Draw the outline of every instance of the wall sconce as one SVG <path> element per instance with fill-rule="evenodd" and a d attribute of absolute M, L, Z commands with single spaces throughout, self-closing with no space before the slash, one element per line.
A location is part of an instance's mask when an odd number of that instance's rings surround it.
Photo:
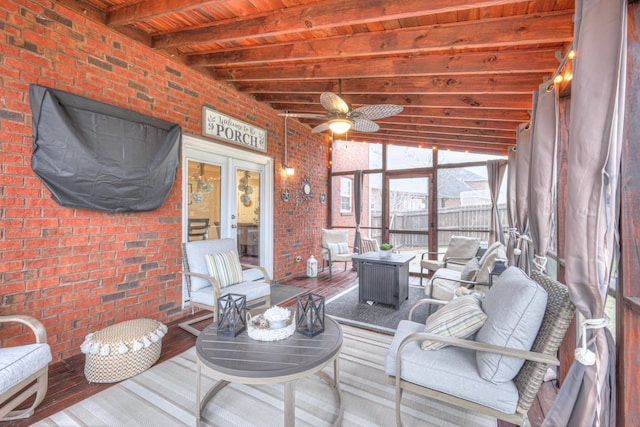
<path fill-rule="evenodd" d="M 288 164 L 287 151 L 288 147 L 288 133 L 287 122 L 288 116 L 285 112 L 284 121 L 284 156 L 283 169 L 284 169 L 287 176 L 292 176 L 296 173 L 295 172 L 294 168 Z"/>

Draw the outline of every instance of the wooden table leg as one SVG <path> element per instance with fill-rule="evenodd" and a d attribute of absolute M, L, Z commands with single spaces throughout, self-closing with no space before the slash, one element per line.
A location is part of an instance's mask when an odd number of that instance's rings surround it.
<path fill-rule="evenodd" d="M 284 384 L 284 427 L 291 427 L 295 426 L 295 381 L 289 381 Z"/>

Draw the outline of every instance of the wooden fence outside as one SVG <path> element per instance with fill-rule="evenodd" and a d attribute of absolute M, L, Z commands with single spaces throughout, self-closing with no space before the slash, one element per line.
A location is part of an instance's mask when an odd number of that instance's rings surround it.
<path fill-rule="evenodd" d="M 491 205 L 475 205 L 438 209 L 438 246 L 446 246 L 450 240 L 452 235 L 463 235 L 488 240 L 491 209 Z M 419 211 L 401 212 L 392 214 L 390 228 L 394 230 L 418 230 L 429 231 L 428 213 L 423 210 Z M 394 245 L 414 247 L 427 247 L 429 235 L 415 234 L 394 234 Z M 371 230 L 365 230 L 365 233 L 380 241 L 381 235 L 382 219 L 380 211 L 371 211 Z M 498 205 L 498 210 L 500 214 L 503 227 L 507 220 L 506 213 L 506 205 Z"/>

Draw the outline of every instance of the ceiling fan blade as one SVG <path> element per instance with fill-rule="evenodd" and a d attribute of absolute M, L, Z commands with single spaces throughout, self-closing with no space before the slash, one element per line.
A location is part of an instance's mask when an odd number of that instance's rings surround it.
<path fill-rule="evenodd" d="M 332 92 L 323 92 L 320 97 L 320 101 L 322 105 L 325 109 L 331 113 L 338 113 L 347 114 L 351 109 L 349 104 L 343 99 L 338 95 Z"/>
<path fill-rule="evenodd" d="M 320 133 L 329 130 L 329 126 L 328 122 L 326 122 L 316 126 L 312 129 L 312 133 Z"/>
<path fill-rule="evenodd" d="M 354 118 L 352 128 L 353 131 L 362 132 L 377 132 L 380 128 L 378 124 L 370 120 L 361 117 L 359 118 Z"/>
<path fill-rule="evenodd" d="M 353 117 L 359 117 L 370 120 L 374 120 L 389 117 L 398 114 L 403 111 L 403 107 L 399 105 L 389 104 L 374 104 L 372 105 L 365 105 L 357 108 L 352 111 L 349 115 Z"/>
<path fill-rule="evenodd" d="M 320 119 L 327 118 L 331 117 L 326 114 L 304 113 L 279 113 L 278 115 L 280 116 L 294 118 L 311 118 Z"/>

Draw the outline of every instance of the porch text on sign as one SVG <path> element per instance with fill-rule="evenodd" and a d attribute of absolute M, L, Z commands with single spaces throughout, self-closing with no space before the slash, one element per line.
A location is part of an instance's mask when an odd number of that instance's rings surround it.
<path fill-rule="evenodd" d="M 221 139 L 238 145 L 265 152 L 267 151 L 267 135 L 266 130 L 249 124 L 225 115 L 205 106 L 203 109 L 203 135 L 209 137 Z"/>

